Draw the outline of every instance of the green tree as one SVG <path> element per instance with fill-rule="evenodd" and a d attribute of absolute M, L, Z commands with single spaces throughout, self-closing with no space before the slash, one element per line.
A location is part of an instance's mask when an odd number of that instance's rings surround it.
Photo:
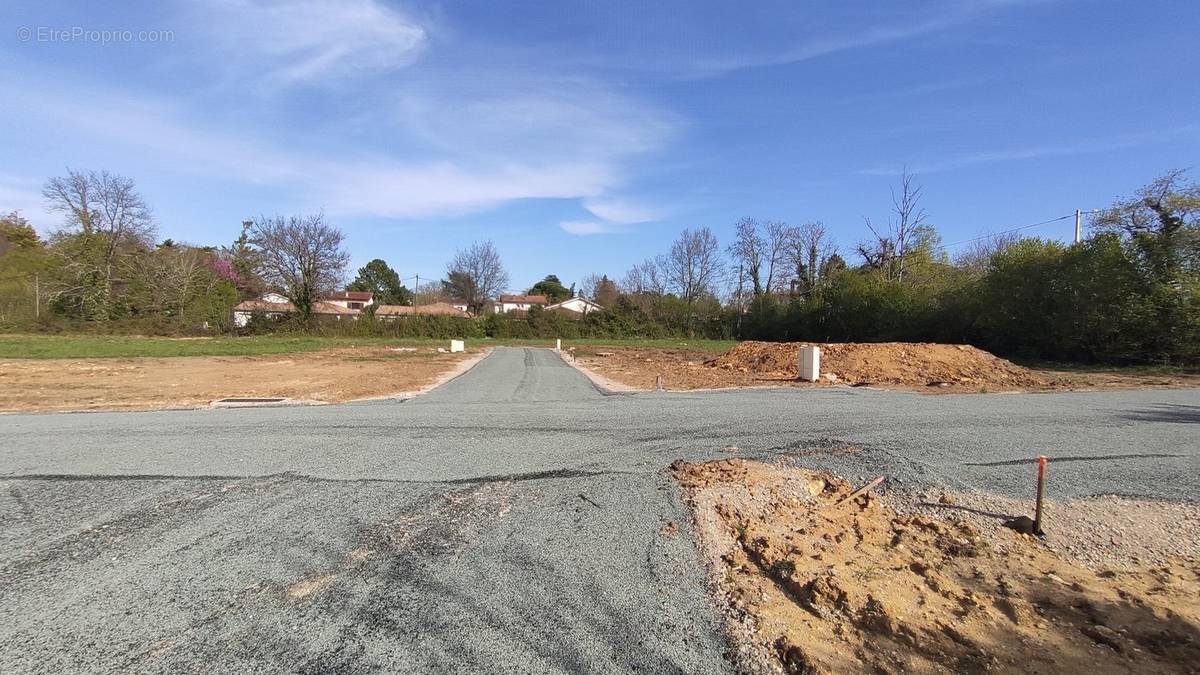
<path fill-rule="evenodd" d="M 527 290 L 528 294 L 538 294 L 547 296 L 551 303 L 557 303 L 563 301 L 572 297 L 572 291 L 561 283 L 560 279 L 556 275 L 550 274 Z"/>
<path fill-rule="evenodd" d="M 410 305 L 413 301 L 413 294 L 401 283 L 398 273 L 383 260 L 378 258 L 372 260 L 358 270 L 355 278 L 348 286 L 348 290 L 373 292 L 375 303 L 390 305 Z"/>
<path fill-rule="evenodd" d="M 29 321 L 40 313 L 39 301 L 42 279 L 50 269 L 50 261 L 43 243 L 34 229 L 19 212 L 14 211 L 0 218 L 0 323 Z"/>

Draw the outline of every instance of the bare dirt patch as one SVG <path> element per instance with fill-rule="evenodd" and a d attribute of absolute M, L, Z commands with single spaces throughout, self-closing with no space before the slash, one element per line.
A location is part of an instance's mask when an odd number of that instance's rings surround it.
<path fill-rule="evenodd" d="M 677 463 L 671 468 L 685 489 L 699 542 L 744 669 L 749 671 L 823 673 L 864 672 L 1193 672 L 1200 661 L 1200 562 L 1195 551 L 1154 564 L 1138 563 L 1132 556 L 1121 565 L 1090 568 L 1053 552 L 1036 539 L 1006 528 L 981 528 L 968 511 L 927 513 L 895 508 L 891 499 L 870 492 L 848 499 L 853 487 L 839 477 L 788 466 L 728 459 L 702 464 Z M 1150 518 L 1153 503 L 1138 515 Z"/>
<path fill-rule="evenodd" d="M 611 347 L 579 350 L 577 357 L 578 364 L 616 382 L 639 389 L 653 389 L 660 374 L 666 389 L 683 390 L 775 386 L 805 387 L 843 385 L 909 389 L 928 393 L 955 392 L 1032 391 L 1099 387 L 1200 386 L 1200 375 L 1176 375 L 1037 370 L 1018 365 L 971 346 L 928 343 L 844 343 L 820 344 L 822 381 L 814 383 L 798 381 L 797 364 L 800 348 L 808 343 L 774 343 L 746 341 L 715 357 L 709 352 L 685 348 Z"/>
<path fill-rule="evenodd" d="M 440 353 L 430 347 L 414 351 L 396 351 L 385 346 L 257 356 L 72 359 L 9 359 L 0 361 L 0 411 L 99 410 L 129 410 L 203 406 L 225 397 L 284 397 L 292 399 L 332 402 L 415 391 L 434 382 L 473 353 Z"/>

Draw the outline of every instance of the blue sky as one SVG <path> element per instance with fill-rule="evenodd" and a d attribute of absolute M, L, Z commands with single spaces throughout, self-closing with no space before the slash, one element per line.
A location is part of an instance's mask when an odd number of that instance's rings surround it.
<path fill-rule="evenodd" d="M 822 220 L 846 251 L 867 234 L 861 219 L 886 220 L 890 186 L 905 165 L 925 187 L 927 211 L 947 243 L 1106 204 L 1171 168 L 1193 166 L 1200 155 L 1199 3 L 1025 0 L 889 2 L 394 2 L 390 0 L 205 1 L 102 3 L 8 0 L 0 10 L 0 120 L 0 210 L 18 209 L 44 230 L 57 221 L 43 210 L 39 187 L 67 167 L 105 169 L 133 177 L 154 208 L 162 236 L 199 244 L 227 244 L 246 216 L 324 210 L 346 233 L 355 266 L 383 256 L 403 275 L 439 276 L 456 248 L 482 238 L 496 241 L 517 290 L 552 272 L 569 283 L 592 273 L 620 276 L 632 263 L 664 251 L 681 228 L 707 224 L 727 243 L 735 219 Z M 131 31 L 102 44 L 94 34 L 55 40 L 49 30 Z M 1072 224 L 1065 222 L 1030 233 L 1066 238 Z M 140 31 L 170 31 L 155 40 Z"/>

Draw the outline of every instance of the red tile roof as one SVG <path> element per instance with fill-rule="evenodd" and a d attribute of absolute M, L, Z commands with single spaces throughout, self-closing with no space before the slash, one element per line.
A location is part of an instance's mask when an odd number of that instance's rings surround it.
<path fill-rule="evenodd" d="M 549 303 L 548 297 L 544 295 L 505 295 L 503 294 L 499 296 L 499 301 L 503 303 L 538 304 L 544 305 Z"/>
<path fill-rule="evenodd" d="M 424 305 L 413 306 L 391 305 L 380 305 L 375 311 L 375 316 L 425 315 L 441 315 L 461 317 L 470 317 L 468 313 L 445 303 L 440 302 Z"/>
<path fill-rule="evenodd" d="M 280 303 L 274 303 L 257 300 L 245 300 L 234 306 L 233 310 L 239 312 L 288 313 L 294 312 L 294 307 L 291 302 Z M 313 304 L 313 313 L 327 315 L 358 315 L 362 311 L 354 309 L 350 309 L 325 301 L 318 301 Z"/>

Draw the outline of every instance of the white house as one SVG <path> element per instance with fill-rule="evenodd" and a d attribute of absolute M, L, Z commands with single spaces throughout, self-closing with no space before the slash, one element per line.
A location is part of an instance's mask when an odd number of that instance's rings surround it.
<path fill-rule="evenodd" d="M 544 307 L 550 304 L 547 296 L 543 295 L 508 295 L 502 294 L 497 301 L 492 304 L 492 311 L 495 313 L 507 313 L 513 311 L 527 311 L 535 306 L 539 306 Z"/>
<path fill-rule="evenodd" d="M 602 311 L 603 307 L 585 298 L 579 297 L 574 297 L 559 303 L 544 307 L 547 311 L 560 310 L 572 312 L 580 314 L 585 314 L 593 312 Z"/>

